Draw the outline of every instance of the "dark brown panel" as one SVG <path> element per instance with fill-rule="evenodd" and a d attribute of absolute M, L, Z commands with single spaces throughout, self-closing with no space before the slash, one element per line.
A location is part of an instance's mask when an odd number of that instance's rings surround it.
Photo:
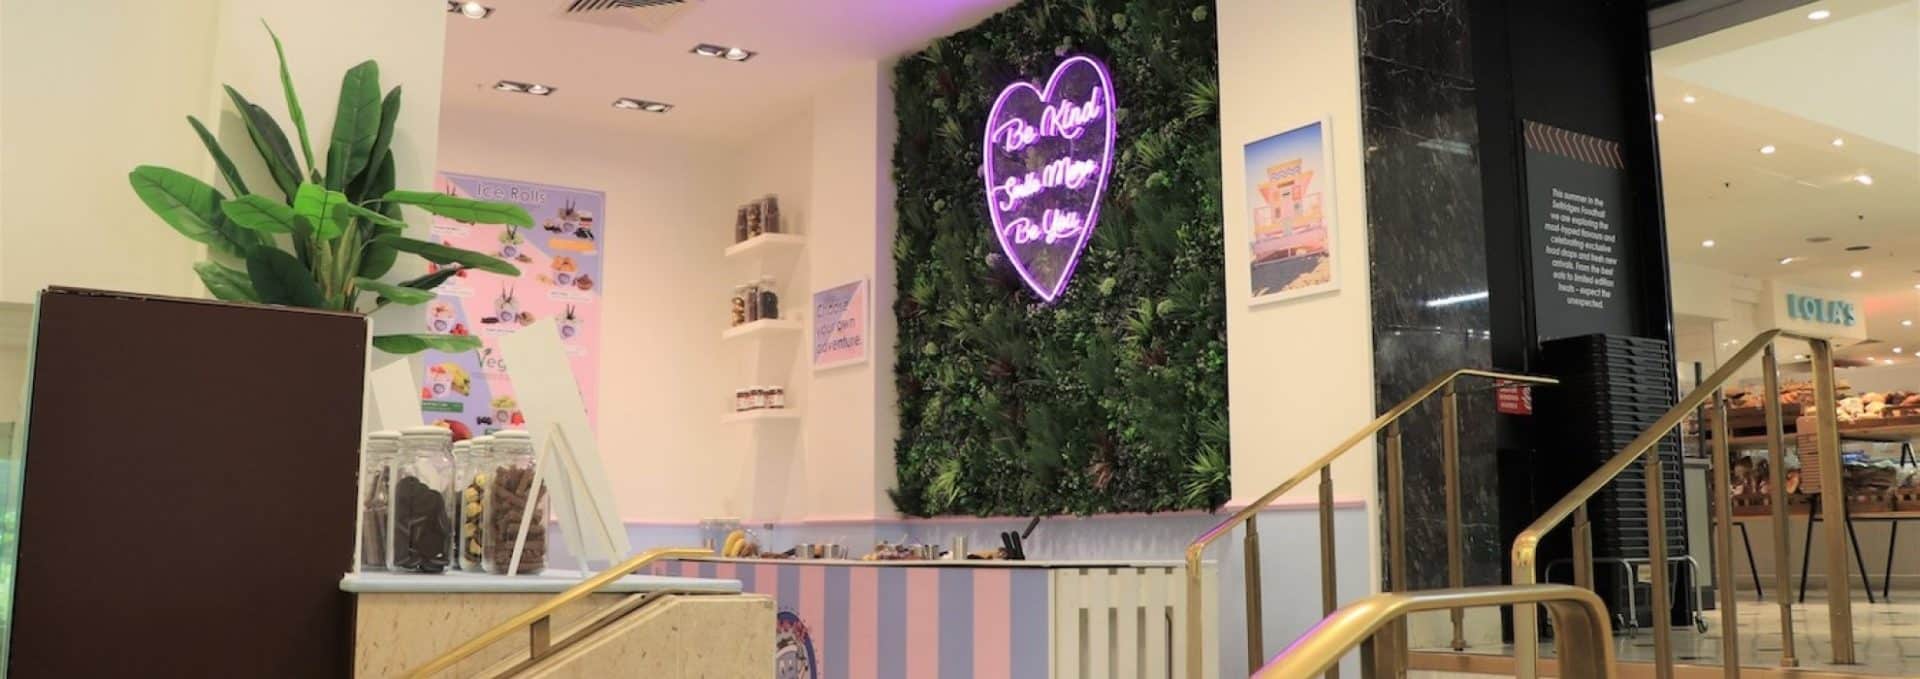
<path fill-rule="evenodd" d="M 366 344 L 366 319 L 348 315 L 55 288 L 41 299 L 33 370 L 9 677 L 312 677 L 348 675 L 351 653 L 349 600 L 337 586 L 352 557 L 355 483 Z"/>

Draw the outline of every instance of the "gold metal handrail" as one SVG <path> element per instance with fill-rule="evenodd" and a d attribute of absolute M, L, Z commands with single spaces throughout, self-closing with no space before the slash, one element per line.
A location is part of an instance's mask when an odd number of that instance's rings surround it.
<path fill-rule="evenodd" d="M 1513 605 L 1517 607 L 1548 606 L 1554 624 L 1562 679 L 1610 679 L 1615 676 L 1611 629 L 1604 603 L 1591 590 L 1565 585 L 1515 585 L 1377 594 L 1357 601 L 1324 618 L 1253 675 L 1257 679 L 1299 679 L 1336 671 L 1338 662 L 1357 646 L 1361 646 L 1362 676 L 1395 676 L 1372 665 L 1376 652 L 1371 647 L 1383 629 L 1416 612 Z"/>
<path fill-rule="evenodd" d="M 1708 483 L 1715 509 L 1716 532 L 1712 547 L 1722 627 L 1721 640 L 1725 677 L 1738 677 L 1739 661 L 1731 538 L 1733 529 L 1728 486 L 1730 443 L 1724 385 L 1757 356 L 1762 357 L 1767 444 L 1776 470 L 1772 490 L 1776 564 L 1786 563 L 1783 424 L 1780 405 L 1775 340 L 1789 337 L 1810 344 L 1818 423 L 1817 456 L 1823 484 L 1842 484 L 1832 346 L 1826 339 L 1775 329 L 1758 334 L 1654 423 L 1519 534 L 1510 552 L 1514 585 L 1532 585 L 1535 581 L 1539 542 L 1570 515 L 1573 519 L 1573 556 L 1576 585 L 1591 588 L 1591 547 L 1586 502 L 1635 462 L 1645 457 L 1643 470 L 1648 517 L 1656 679 L 1672 679 L 1673 664 L 1663 483 L 1659 455 L 1645 455 L 1697 408 L 1710 401 L 1713 409 L 1713 479 Z M 1848 579 L 1843 576 L 1828 586 L 1829 620 L 1834 664 L 1849 664 L 1854 661 Z M 1534 607 L 1520 605 L 1514 612 L 1515 670 L 1519 678 L 1537 677 L 1538 633 Z M 1822 502 L 1828 573 L 1846 573 L 1843 500 Z M 1786 593 L 1786 567 L 1776 565 L 1784 667 L 1796 665 L 1790 600 Z"/>
<path fill-rule="evenodd" d="M 1337 605 L 1333 540 L 1333 504 L 1331 463 L 1351 449 L 1386 429 L 1388 490 L 1382 501 L 1387 503 L 1389 549 L 1391 556 L 1390 589 L 1403 591 L 1407 588 L 1402 490 L 1400 418 L 1431 396 L 1444 390 L 1443 417 L 1443 462 L 1446 487 L 1449 587 L 1463 586 L 1458 481 L 1458 395 L 1454 382 L 1468 376 L 1522 384 L 1558 384 L 1553 378 L 1463 368 L 1437 378 L 1385 412 L 1283 482 L 1191 542 L 1186 550 L 1187 663 L 1189 676 L 1202 676 L 1204 654 L 1201 559 L 1207 547 L 1242 524 L 1246 526 L 1243 541 L 1245 572 L 1248 668 L 1264 663 L 1261 617 L 1261 588 L 1256 514 L 1315 474 L 1319 476 L 1319 507 L 1323 613 L 1332 614 Z M 1460 611 L 1453 612 L 1455 649 L 1463 649 Z"/>
<path fill-rule="evenodd" d="M 711 555 L 712 550 L 696 548 L 663 548 L 645 551 L 595 575 L 490 629 L 407 674 L 410 679 L 424 679 L 451 668 L 460 661 L 490 646 L 522 628 L 527 628 L 530 660 L 538 660 L 554 645 L 551 636 L 551 616 L 561 608 L 581 600 L 627 575 L 659 559 L 706 556 Z"/>

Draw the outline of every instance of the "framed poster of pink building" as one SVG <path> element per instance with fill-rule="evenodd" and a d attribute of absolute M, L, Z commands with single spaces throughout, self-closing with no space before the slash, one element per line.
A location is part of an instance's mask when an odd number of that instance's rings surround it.
<path fill-rule="evenodd" d="M 1326 120 L 1321 120 L 1244 145 L 1244 166 L 1249 230 L 1250 304 L 1259 305 L 1338 289 L 1336 264 L 1337 224 L 1333 214 L 1332 177 L 1326 142 Z"/>

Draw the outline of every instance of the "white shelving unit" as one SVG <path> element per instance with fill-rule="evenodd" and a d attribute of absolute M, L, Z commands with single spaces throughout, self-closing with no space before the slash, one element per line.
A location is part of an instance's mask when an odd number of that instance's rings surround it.
<path fill-rule="evenodd" d="M 797 253 L 805 243 L 804 237 L 798 234 L 784 233 L 767 233 L 730 246 L 725 251 L 724 256 L 729 259 L 743 259 L 756 257 L 789 256 Z"/>
<path fill-rule="evenodd" d="M 732 340 L 766 338 L 782 338 L 795 337 L 804 327 L 801 321 L 797 319 L 781 318 L 783 319 L 763 319 L 724 329 L 721 336 L 723 340 Z"/>
<path fill-rule="evenodd" d="M 803 417 L 799 409 L 789 408 L 777 408 L 775 409 L 762 409 L 728 413 L 723 417 L 723 421 L 731 423 L 748 422 L 763 422 L 798 421 Z"/>

